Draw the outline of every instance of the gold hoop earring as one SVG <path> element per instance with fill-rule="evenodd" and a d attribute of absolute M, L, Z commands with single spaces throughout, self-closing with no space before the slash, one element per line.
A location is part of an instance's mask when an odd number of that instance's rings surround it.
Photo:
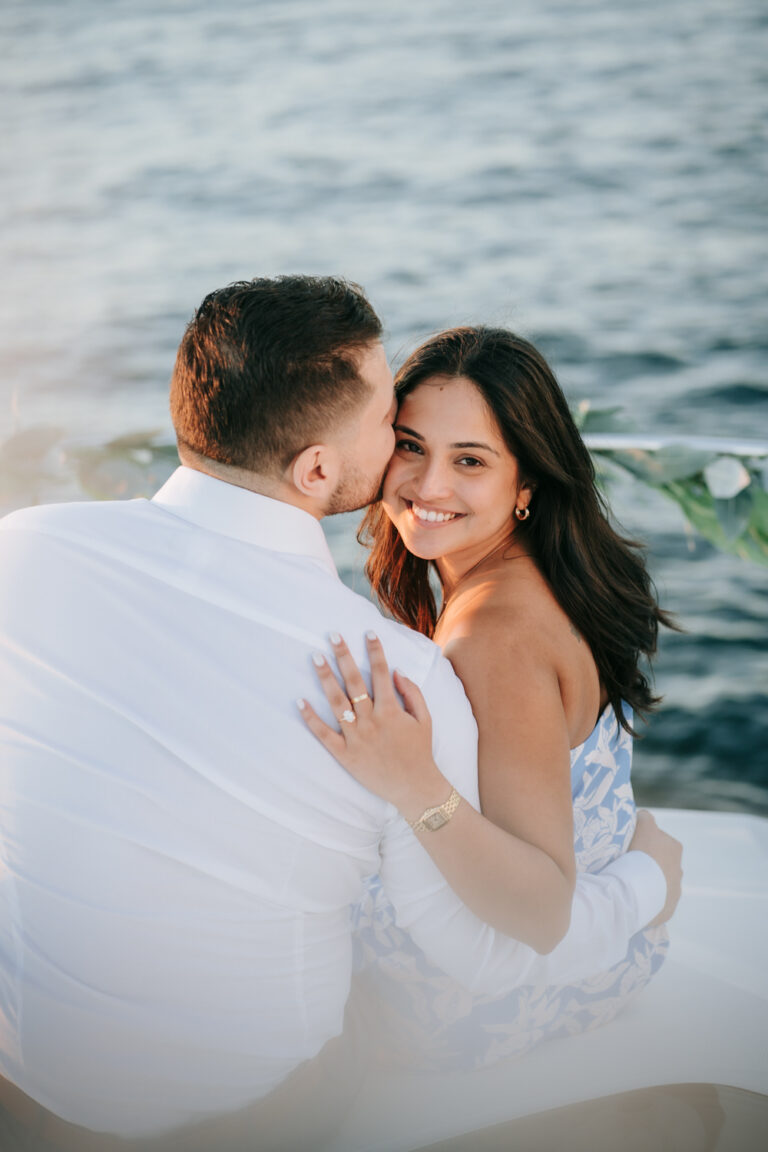
<path fill-rule="evenodd" d="M 530 515 L 530 510 L 527 506 L 523 508 L 517 507 L 515 509 L 515 514 L 516 518 L 520 521 L 524 521 L 528 519 Z"/>

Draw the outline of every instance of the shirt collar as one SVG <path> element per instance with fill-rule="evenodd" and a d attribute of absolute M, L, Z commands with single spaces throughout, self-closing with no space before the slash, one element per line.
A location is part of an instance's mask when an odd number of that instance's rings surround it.
<path fill-rule="evenodd" d="M 291 504 L 250 491 L 186 466 L 179 466 L 151 501 L 172 514 L 206 529 L 276 552 L 305 556 L 318 562 L 335 575 L 337 571 L 320 523 L 309 513 Z"/>

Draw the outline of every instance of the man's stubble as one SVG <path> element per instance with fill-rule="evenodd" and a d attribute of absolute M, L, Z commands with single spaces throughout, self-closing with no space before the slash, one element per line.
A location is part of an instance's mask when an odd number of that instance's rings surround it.
<path fill-rule="evenodd" d="M 361 510 L 380 498 L 383 474 L 374 481 L 358 468 L 348 468 L 330 498 L 324 514 L 328 516 L 348 512 Z"/>

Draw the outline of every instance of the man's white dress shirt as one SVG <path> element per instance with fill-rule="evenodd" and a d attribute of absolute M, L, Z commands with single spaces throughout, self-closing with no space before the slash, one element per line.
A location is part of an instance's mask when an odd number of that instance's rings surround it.
<path fill-rule="evenodd" d="M 182 467 L 152 500 L 46 506 L 15 512 L 0 523 L 0 1073 L 44 1106 L 73 1123 L 130 1135 L 153 1132 L 249 1104 L 269 1091 L 340 1031 L 350 980 L 350 914 L 366 875 L 379 870 L 400 919 L 431 959 L 475 991 L 502 991 L 521 981 L 570 982 L 623 958 L 629 937 L 659 911 L 666 895 L 662 872 L 649 857 L 633 852 L 599 875 L 579 878 L 570 934 L 547 958 L 489 929 L 461 905 L 397 811 L 356 783 L 305 729 L 294 700 L 302 694 L 324 709 L 310 659 L 332 630 L 342 631 L 364 667 L 364 631 L 377 629 L 390 660 L 421 686 L 433 716 L 435 760 L 464 797 L 478 807 L 475 725 L 462 687 L 436 645 L 382 616 L 339 580 L 320 525 L 310 514 Z"/>

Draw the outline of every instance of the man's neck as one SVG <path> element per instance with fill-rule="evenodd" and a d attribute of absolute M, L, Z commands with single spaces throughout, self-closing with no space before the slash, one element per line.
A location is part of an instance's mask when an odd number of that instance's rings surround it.
<path fill-rule="evenodd" d="M 324 514 L 322 510 L 285 481 L 272 475 L 267 475 L 219 462 L 179 448 L 179 454 L 182 465 L 198 471 L 229 484 L 281 502 L 293 505 L 321 520 Z"/>

